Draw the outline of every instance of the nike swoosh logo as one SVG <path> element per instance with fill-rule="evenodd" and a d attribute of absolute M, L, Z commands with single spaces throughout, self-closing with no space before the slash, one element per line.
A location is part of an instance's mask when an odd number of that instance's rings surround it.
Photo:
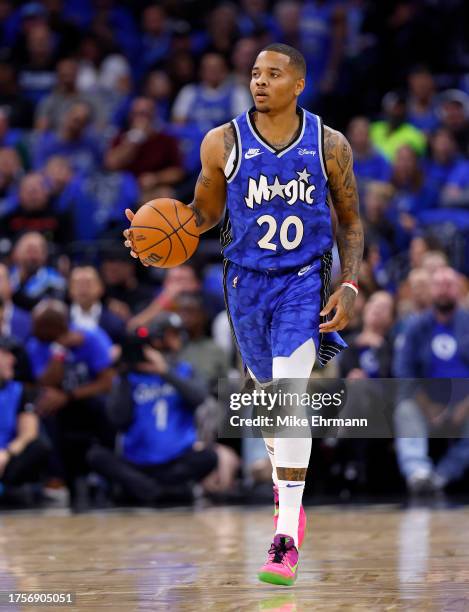
<path fill-rule="evenodd" d="M 290 571 L 294 573 L 296 570 L 298 566 L 298 561 L 294 566 L 290 566 L 287 561 L 286 564 Z"/>
<path fill-rule="evenodd" d="M 293 485 L 288 483 L 286 486 L 288 488 L 293 488 L 303 486 L 302 484 Z"/>
<path fill-rule="evenodd" d="M 303 268 L 298 272 L 298 276 L 301 276 L 305 274 L 311 267 L 312 266 L 308 266 L 304 268 Z"/>
<path fill-rule="evenodd" d="M 245 159 L 249 159 L 259 155 L 263 153 L 263 151 L 255 152 L 249 152 L 249 151 L 245 153 Z"/>

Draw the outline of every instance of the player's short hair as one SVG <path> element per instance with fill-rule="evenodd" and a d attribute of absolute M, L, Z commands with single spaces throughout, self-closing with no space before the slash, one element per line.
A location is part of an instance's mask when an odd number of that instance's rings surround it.
<path fill-rule="evenodd" d="M 288 45 L 280 43 L 272 43 L 262 49 L 261 51 L 270 51 L 282 54 L 290 58 L 290 65 L 294 67 L 298 71 L 302 78 L 304 78 L 306 74 L 306 64 L 305 59 L 301 52 L 294 48 Z"/>

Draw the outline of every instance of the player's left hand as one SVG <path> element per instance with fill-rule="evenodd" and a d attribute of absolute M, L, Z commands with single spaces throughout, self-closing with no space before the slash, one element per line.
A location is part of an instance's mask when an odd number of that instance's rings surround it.
<path fill-rule="evenodd" d="M 329 314 L 334 308 L 335 311 L 334 317 L 329 321 L 320 324 L 319 329 L 320 333 L 339 331 L 345 328 L 348 324 L 353 315 L 354 306 L 356 295 L 352 288 L 341 286 L 331 295 L 325 307 L 321 310 L 320 315 L 324 316 Z"/>

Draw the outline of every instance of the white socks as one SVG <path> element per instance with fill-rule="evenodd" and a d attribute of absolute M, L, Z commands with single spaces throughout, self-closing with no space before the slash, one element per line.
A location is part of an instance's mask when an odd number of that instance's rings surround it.
<path fill-rule="evenodd" d="M 300 508 L 305 485 L 305 481 L 290 481 L 278 480 L 279 498 L 279 506 L 280 510 L 276 534 L 284 534 L 288 535 L 294 539 L 296 547 L 298 548 L 298 528 Z"/>
<path fill-rule="evenodd" d="M 304 481 L 281 480 L 279 477 L 278 481 L 279 493 L 279 517 L 276 534 L 287 534 L 294 538 L 296 547 L 298 547 L 298 523 L 300 510 L 305 483 Z M 311 453 L 312 441 L 311 437 L 304 437 L 300 438 L 275 438 L 275 460 L 277 467 L 277 474 L 281 468 L 307 469 Z"/>
<path fill-rule="evenodd" d="M 272 467 L 272 478 L 274 485 L 278 485 L 274 452 L 274 438 L 264 438 L 264 442 L 266 447 L 267 453 L 271 463 Z"/>

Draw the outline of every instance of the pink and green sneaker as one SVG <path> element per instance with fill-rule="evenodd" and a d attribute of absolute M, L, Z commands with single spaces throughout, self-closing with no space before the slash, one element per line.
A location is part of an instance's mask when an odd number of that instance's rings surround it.
<path fill-rule="evenodd" d="M 293 538 L 289 536 L 281 534 L 276 534 L 272 544 L 268 552 L 268 557 L 266 562 L 260 569 L 258 575 L 259 580 L 269 583 L 274 584 L 289 586 L 293 585 L 297 577 L 298 563 L 298 552 Z"/>
<path fill-rule="evenodd" d="M 305 510 L 301 504 L 299 516 L 298 533 L 298 548 L 301 548 L 304 539 L 307 520 Z M 279 497 L 278 488 L 275 484 L 273 487 L 274 499 L 274 528 L 276 532 L 278 522 L 279 510 Z"/>

